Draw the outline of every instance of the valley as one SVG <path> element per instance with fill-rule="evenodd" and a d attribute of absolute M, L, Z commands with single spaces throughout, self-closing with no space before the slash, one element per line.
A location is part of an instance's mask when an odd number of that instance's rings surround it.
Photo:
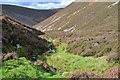
<path fill-rule="evenodd" d="M 2 14 L 5 15 L 6 15 L 15 19 L 23 23 L 24 24 L 31 26 L 32 26 L 40 22 L 41 22 L 49 17 L 53 15 L 57 12 L 61 10 L 62 9 L 55 9 L 51 10 L 53 9 L 49 10 L 39 10 L 27 8 L 19 6 L 11 5 L 7 5 L 3 4 L 5 5 L 1 5 L 0 6 L 2 6 Z"/>
<path fill-rule="evenodd" d="M 0 23 L 2 23 L 2 55 L 0 71 L 2 75 L 3 80 L 13 79 L 17 80 L 23 78 L 23 80 L 28 80 L 35 79 L 42 80 L 40 79 L 46 80 L 50 78 L 51 79 L 59 80 L 64 79 L 69 79 L 71 80 L 85 78 L 85 79 L 100 78 L 115 78 L 113 79 L 119 78 L 120 73 L 119 68 L 120 68 L 119 45 L 119 41 L 118 36 L 119 38 L 118 21 L 118 3 L 108 2 L 103 2 L 99 3 L 95 2 L 74 2 L 64 9 L 56 10 L 52 14 L 50 9 L 51 15 L 47 16 L 41 12 L 43 17 L 38 18 L 42 21 L 35 22 L 34 18 L 38 17 L 33 12 L 33 10 L 27 9 L 29 13 L 26 12 L 26 15 L 21 15 L 21 11 L 17 12 L 15 5 L 12 13 L 19 14 L 22 16 L 26 16 L 24 22 L 17 16 L 19 15 L 8 14 L 9 10 L 3 9 L 4 14 L 0 18 Z M 32 23 L 28 20 L 33 20 Z M 34 14 L 34 15 L 29 15 L 27 14 Z M 10 7 L 11 6 L 5 6 Z"/>

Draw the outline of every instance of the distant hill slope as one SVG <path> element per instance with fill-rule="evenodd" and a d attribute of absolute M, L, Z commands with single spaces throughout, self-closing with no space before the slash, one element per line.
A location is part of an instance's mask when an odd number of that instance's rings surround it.
<path fill-rule="evenodd" d="M 104 25 L 108 26 L 113 25 L 118 22 L 116 22 L 117 12 L 117 8 L 115 4 L 116 3 L 109 3 L 111 2 L 105 3 L 81 3 L 77 2 L 73 3 L 61 11 L 57 13 L 51 17 L 44 21 L 34 26 L 37 27 L 44 31 L 53 31 L 51 30 L 63 31 L 64 29 L 68 29 L 72 27 L 78 28 L 76 30 L 78 29 L 81 30 L 91 29 L 91 27 L 95 28 L 96 27 Z M 110 23 L 108 24 L 106 25 L 106 23 Z"/>
<path fill-rule="evenodd" d="M 8 5 L 2 4 L 2 10 L 4 15 L 7 15 L 13 18 L 15 18 L 15 19 L 20 21 L 30 26 L 32 26 L 39 22 L 40 22 L 51 16 L 60 10 L 62 9 L 55 9 L 51 10 L 53 9 L 49 10 L 39 10 L 27 8 L 13 5 Z"/>
<path fill-rule="evenodd" d="M 118 37 L 117 33 L 118 27 L 118 8 L 117 6 L 118 2 L 97 2 L 99 3 L 91 2 L 90 3 L 84 2 L 75 2 L 73 3 L 67 7 L 49 18 L 42 22 L 32 27 L 45 32 L 49 35 L 54 38 L 61 39 L 59 40 L 66 41 L 69 45 L 68 51 L 73 52 L 73 53 L 85 56 L 100 56 L 105 55 L 111 53 L 116 53 L 118 44 L 117 42 Z"/>

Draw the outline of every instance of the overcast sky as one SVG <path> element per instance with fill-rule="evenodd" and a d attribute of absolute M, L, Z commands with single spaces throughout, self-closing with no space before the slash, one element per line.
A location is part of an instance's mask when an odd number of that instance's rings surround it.
<path fill-rule="evenodd" d="M 0 0 L 0 4 L 8 4 L 21 6 L 35 9 L 48 9 L 59 8 L 63 8 L 70 4 L 74 1 L 76 0 L 23 0 L 25 1 L 21 0 Z"/>

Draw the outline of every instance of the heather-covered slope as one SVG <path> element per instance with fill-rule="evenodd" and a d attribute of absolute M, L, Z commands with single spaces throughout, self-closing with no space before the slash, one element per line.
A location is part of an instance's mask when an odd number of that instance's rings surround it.
<path fill-rule="evenodd" d="M 7 15 L 11 17 L 24 23 L 28 25 L 32 26 L 38 23 L 39 22 L 40 22 L 51 16 L 60 10 L 61 9 L 55 9 L 51 10 L 53 9 L 49 10 L 37 10 L 23 7 L 12 5 L 7 5 L 3 4 L 2 7 L 2 9 L 3 15 Z"/>
<path fill-rule="evenodd" d="M 118 2 L 111 3 L 109 2 L 95 2 L 86 3 L 80 2 L 75 2 L 73 3 L 64 9 L 54 15 L 46 20 L 34 26 L 34 28 L 45 32 L 48 33 L 49 36 L 59 39 L 60 41 L 64 41 L 68 43 L 68 51 L 70 52 L 84 56 L 92 56 L 99 57 L 104 55 L 108 55 L 112 53 L 117 53 L 118 41 L 118 17 L 118 5 L 117 7 Z"/>
<path fill-rule="evenodd" d="M 35 29 L 31 28 L 28 26 L 22 24 L 6 16 L 3 16 L 2 21 L 1 19 L 2 23 L 2 53 L 5 53 L 2 55 L 9 53 L 10 53 L 10 54 L 14 52 L 17 53 L 18 57 L 25 57 L 29 59 L 33 59 L 31 58 L 37 54 L 39 54 L 39 55 L 49 50 L 48 44 L 50 44 L 47 41 L 39 37 L 39 35 L 44 35 L 44 33 L 40 31 L 38 31 Z"/>

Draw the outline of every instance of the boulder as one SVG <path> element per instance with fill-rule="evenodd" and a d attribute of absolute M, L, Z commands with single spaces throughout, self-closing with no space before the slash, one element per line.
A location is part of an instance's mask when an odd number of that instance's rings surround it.
<path fill-rule="evenodd" d="M 108 62 L 113 62 L 120 61 L 120 58 L 118 53 L 112 53 L 109 55 L 108 56 L 106 59 Z"/>
<path fill-rule="evenodd" d="M 42 67 L 45 71 L 53 71 L 51 72 L 56 73 L 58 71 L 56 70 L 58 69 L 54 68 L 45 62 L 41 60 L 37 60 L 34 64 L 34 65 Z"/>
<path fill-rule="evenodd" d="M 97 74 L 84 72 L 83 73 L 78 70 L 79 71 L 76 71 L 69 75 L 70 80 L 71 79 L 75 79 L 86 78 L 99 78 L 99 76 L 95 75 Z"/>
<path fill-rule="evenodd" d="M 11 59 L 17 59 L 17 54 L 14 52 L 12 53 L 3 54 L 2 59 L 3 61 Z"/>

